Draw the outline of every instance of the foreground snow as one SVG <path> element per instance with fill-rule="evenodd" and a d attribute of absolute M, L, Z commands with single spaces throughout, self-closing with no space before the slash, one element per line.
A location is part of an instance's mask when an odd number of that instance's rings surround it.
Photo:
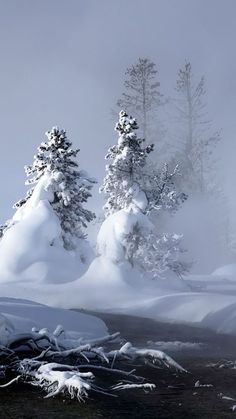
<path fill-rule="evenodd" d="M 234 277 L 230 278 L 224 276 L 215 278 L 215 275 L 190 277 L 185 280 L 177 280 L 171 277 L 164 280 L 155 281 L 145 280 L 139 277 L 138 273 L 127 264 L 118 266 L 104 258 L 100 257 L 93 262 L 85 276 L 66 284 L 43 284 L 25 282 L 0 284 L 0 294 L 4 296 L 21 297 L 52 305 L 56 307 L 75 308 L 122 313 L 146 317 L 166 322 L 186 323 L 209 328 L 218 332 L 236 335 L 236 282 Z M 36 307 L 35 312 L 40 309 Z M 3 311 L 0 304 L 0 311 Z M 230 295 L 228 291 L 230 286 Z"/>
<path fill-rule="evenodd" d="M 35 302 L 22 299 L 0 297 L 0 345 L 3 345 L 10 335 L 14 333 L 29 333 L 32 331 L 40 331 L 52 334 L 56 330 L 64 330 L 60 337 L 64 342 L 74 340 L 85 339 L 92 339 L 102 337 L 108 333 L 105 323 L 101 320 L 93 316 L 81 313 L 77 313 L 67 310 L 49 307 Z"/>
<path fill-rule="evenodd" d="M 151 280 L 147 278 L 143 272 L 134 267 L 127 261 L 125 248 L 127 235 L 137 226 L 144 235 L 154 227 L 143 214 L 136 201 L 131 204 L 129 208 L 121 210 L 107 218 L 103 224 L 98 236 L 98 256 L 90 263 L 91 257 L 88 243 L 82 239 L 78 252 L 66 251 L 62 244 L 60 223 L 50 204 L 50 189 L 46 188 L 49 180 L 45 174 L 40 180 L 34 190 L 33 194 L 26 204 L 18 210 L 13 218 L 11 227 L 5 233 L 0 243 L 0 296 L 5 297 L 21 298 L 61 308 L 79 308 L 137 315 L 164 321 L 195 324 L 225 333 L 236 334 L 236 266 L 232 265 L 222 268 L 207 276 L 191 275 L 182 280 L 170 271 L 166 270 L 162 279 Z M 34 327 L 39 329 L 49 327 L 52 331 L 60 323 L 67 329 L 90 334 L 104 335 L 105 325 L 96 319 L 91 321 L 87 328 L 88 317 L 80 319 L 77 326 L 71 326 L 79 319 L 77 314 L 57 311 L 32 303 L 11 303 L 11 300 L 0 299 L 0 311 L 15 328 L 27 326 L 29 331 Z"/>

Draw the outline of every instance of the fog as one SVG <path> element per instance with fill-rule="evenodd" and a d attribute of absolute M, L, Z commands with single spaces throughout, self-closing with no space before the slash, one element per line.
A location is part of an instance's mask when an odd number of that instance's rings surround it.
<path fill-rule="evenodd" d="M 65 128 L 74 145 L 80 148 L 81 165 L 101 182 L 105 168 L 104 156 L 109 145 L 113 144 L 116 138 L 110 112 L 122 92 L 125 70 L 140 57 L 148 57 L 157 64 L 162 93 L 167 96 L 173 93 L 178 69 L 186 60 L 190 61 L 197 79 L 203 74 L 206 78 L 208 110 L 215 129 L 222 128 L 222 140 L 218 147 L 217 154 L 219 161 L 219 176 L 223 179 L 224 191 L 230 202 L 231 215 L 236 207 L 235 190 L 235 168 L 234 164 L 236 123 L 235 118 L 236 85 L 235 20 L 236 4 L 234 0 L 80 0 L 0 0 L 0 30 L 1 72 L 0 83 L 1 149 L 0 182 L 1 198 L 0 217 L 2 222 L 12 215 L 12 204 L 25 194 L 25 182 L 24 165 L 31 163 L 37 147 L 44 138 L 44 132 L 55 125 Z M 92 205 L 99 213 L 102 204 L 96 188 Z M 194 220 L 198 215 L 193 209 L 187 215 Z M 184 228 L 183 218 L 179 217 L 179 227 Z M 215 251 L 211 249 L 212 260 L 217 257 Z M 206 269 L 213 269 L 213 261 Z"/>

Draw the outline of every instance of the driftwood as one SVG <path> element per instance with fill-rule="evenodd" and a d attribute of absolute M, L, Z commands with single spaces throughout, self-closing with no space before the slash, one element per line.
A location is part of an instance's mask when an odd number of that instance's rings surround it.
<path fill-rule="evenodd" d="M 43 389 L 46 393 L 46 397 L 52 397 L 62 394 L 81 401 L 88 397 L 90 391 L 116 397 L 120 391 L 128 391 L 141 389 L 148 391 L 155 389 L 155 384 L 146 382 L 145 378 L 135 375 L 136 369 L 129 369 L 134 365 L 145 365 L 163 368 L 171 368 L 180 373 L 187 372 L 181 366 L 170 357 L 161 351 L 143 348 L 135 348 L 128 342 L 120 346 L 119 333 L 112 334 L 99 339 L 83 341 L 63 339 L 64 329 L 59 325 L 53 333 L 43 329 L 38 331 L 34 329 L 31 333 L 21 334 L 11 334 L 6 345 L 0 348 L 0 377 L 3 382 L 9 371 L 14 377 L 8 382 L 3 383 L 0 388 L 4 388 L 15 383 L 28 383 Z M 100 375 L 103 377 L 103 386 L 98 385 Z M 111 345 L 116 345 L 117 349 L 110 349 Z M 110 384 L 111 380 L 116 380 L 115 384 Z"/>

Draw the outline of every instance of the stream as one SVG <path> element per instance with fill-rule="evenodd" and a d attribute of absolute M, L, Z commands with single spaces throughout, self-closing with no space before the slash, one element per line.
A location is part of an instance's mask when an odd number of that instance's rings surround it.
<path fill-rule="evenodd" d="M 107 397 L 96 394 L 90 394 L 90 398 L 83 403 L 60 397 L 53 399 L 43 399 L 44 393 L 33 387 L 18 384 L 1 390 L 0 418 L 32 418 L 36 419 L 47 418 L 81 418 L 85 419 L 96 418 L 138 418 L 142 419 L 151 418 L 171 418 L 176 419 L 183 418 L 219 419 L 236 417 L 236 369 L 211 366 L 222 360 L 232 361 L 236 360 L 236 338 L 215 333 L 198 327 L 191 327 L 187 325 L 178 325 L 158 322 L 148 319 L 116 314 L 89 312 L 95 314 L 106 322 L 110 332 L 120 331 L 122 338 L 131 342 L 138 347 L 147 347 L 164 350 L 190 372 L 186 374 L 178 374 L 174 371 L 145 367 L 137 367 L 138 375 L 144 376 L 148 381 L 156 384 L 156 390 L 146 393 L 142 390 L 121 392 L 118 397 Z M 155 342 L 165 342 L 165 348 L 163 348 Z M 235 404 L 235 411 L 231 410 Z"/>

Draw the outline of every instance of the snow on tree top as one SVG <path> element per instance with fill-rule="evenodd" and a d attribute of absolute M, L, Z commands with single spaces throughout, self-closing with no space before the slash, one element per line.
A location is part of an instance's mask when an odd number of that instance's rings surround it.
<path fill-rule="evenodd" d="M 95 214 L 83 207 L 83 205 L 91 195 L 90 191 L 96 180 L 89 177 L 86 172 L 79 169 L 76 159 L 79 149 L 72 149 L 72 143 L 67 137 L 65 130 L 61 130 L 57 127 L 53 127 L 52 129 L 46 132 L 47 141 L 40 144 L 32 164 L 25 167 L 25 171 L 28 178 L 26 182 L 27 185 L 34 185 L 27 193 L 26 197 L 17 202 L 13 207 L 18 209 L 25 205 L 32 197 L 34 191 L 40 180 L 46 177 L 47 183 L 48 200 L 59 219 L 61 224 L 64 247 L 69 250 L 75 249 L 77 246 L 78 239 L 86 238 L 82 228 L 87 227 L 87 223 L 95 218 Z M 43 192 L 45 196 L 44 183 L 42 182 Z"/>
<path fill-rule="evenodd" d="M 142 197 L 145 193 L 142 178 L 143 178 L 142 169 L 145 167 L 147 155 L 153 150 L 153 145 L 144 146 L 144 140 L 139 138 L 134 130 L 138 130 L 138 125 L 135 119 L 123 110 L 119 114 L 119 120 L 114 129 L 119 133 L 118 143 L 110 148 L 105 158 L 108 159 L 113 160 L 106 168 L 107 173 L 103 185 L 100 190 L 105 192 L 105 194 L 110 195 L 105 206 L 105 209 L 108 214 L 123 208 L 128 208 L 130 204 L 135 205 L 142 201 L 142 211 L 146 205 L 146 197 L 139 199 L 133 199 L 137 197 L 137 189 L 141 193 Z"/>
<path fill-rule="evenodd" d="M 127 134 L 131 133 L 132 130 L 137 129 L 139 128 L 135 118 L 131 117 L 133 116 L 128 116 L 128 114 L 123 110 L 122 109 L 119 113 L 119 122 L 117 122 L 115 126 L 115 130 L 118 131 L 122 134 Z"/>
<path fill-rule="evenodd" d="M 173 180 L 178 174 L 178 166 L 170 173 L 166 164 L 159 170 L 148 162 L 147 158 L 149 153 L 153 151 L 154 145 L 145 146 L 143 139 L 138 138 L 136 132 L 138 125 L 135 119 L 122 110 L 119 114 L 119 120 L 114 129 L 119 132 L 118 143 L 109 148 L 106 158 L 112 160 L 110 164 L 106 166 L 106 175 L 102 187 L 99 189 L 109 196 L 104 208 L 107 215 L 128 207 L 132 204 L 139 208 L 142 212 L 148 212 L 162 209 L 175 211 L 182 202 L 186 199 L 186 195 L 177 191 Z"/>

